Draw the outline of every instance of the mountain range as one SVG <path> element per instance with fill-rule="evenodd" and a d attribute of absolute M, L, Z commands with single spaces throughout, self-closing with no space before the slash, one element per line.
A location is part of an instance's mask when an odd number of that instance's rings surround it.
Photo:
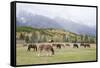
<path fill-rule="evenodd" d="M 19 12 L 21 13 L 17 14 L 16 25 L 19 26 L 29 26 L 35 28 L 49 28 L 62 29 L 66 31 L 75 32 L 73 33 L 81 34 L 96 35 L 96 28 L 94 27 L 90 27 L 86 25 L 80 24 L 83 23 L 83 22 L 78 23 L 71 20 L 66 19 L 58 17 L 59 18 L 50 19 L 52 18 L 43 15 L 33 14 L 29 12 L 23 11 L 25 12 Z"/>

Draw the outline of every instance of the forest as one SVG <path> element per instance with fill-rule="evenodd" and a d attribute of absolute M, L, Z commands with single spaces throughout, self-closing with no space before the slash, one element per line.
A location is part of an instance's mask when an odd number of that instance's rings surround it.
<path fill-rule="evenodd" d="M 63 42 L 78 43 L 82 43 L 80 42 L 88 43 L 86 42 L 91 43 L 96 43 L 96 37 L 94 36 L 89 35 L 85 34 L 78 34 L 68 31 L 66 31 L 62 29 L 48 28 L 35 28 L 23 26 L 17 26 L 16 29 L 16 39 L 19 40 L 23 40 L 27 43 L 35 43 L 48 42 L 48 40 L 54 40 L 56 42 Z"/>

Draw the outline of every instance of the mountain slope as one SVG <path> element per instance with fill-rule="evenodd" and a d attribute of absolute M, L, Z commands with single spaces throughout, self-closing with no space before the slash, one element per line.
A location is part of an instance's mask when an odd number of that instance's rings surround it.
<path fill-rule="evenodd" d="M 58 25 L 56 21 L 47 17 L 40 15 L 33 15 L 29 13 L 25 12 L 27 13 L 20 13 L 18 17 L 17 15 L 17 26 L 30 26 L 36 28 L 61 28 L 63 27 L 59 25 L 59 23 Z"/>
<path fill-rule="evenodd" d="M 59 25 L 60 23 L 62 27 L 68 31 L 69 31 L 79 34 L 85 34 L 92 35 L 96 35 L 96 31 L 95 27 L 90 27 L 86 25 L 81 24 L 82 23 L 84 22 L 80 22 L 80 24 L 75 22 L 73 21 L 60 18 L 57 18 L 56 20 Z M 63 23 L 63 24 L 62 25 L 62 23 Z"/>

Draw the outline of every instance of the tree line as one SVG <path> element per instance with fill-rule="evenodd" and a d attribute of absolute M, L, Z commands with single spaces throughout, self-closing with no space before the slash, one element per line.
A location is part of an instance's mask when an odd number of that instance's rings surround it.
<path fill-rule="evenodd" d="M 30 43 L 30 42 L 34 43 L 47 42 L 49 41 L 47 40 L 51 40 L 51 39 L 55 41 L 56 42 L 68 42 L 75 43 L 76 41 L 76 43 L 80 42 L 78 43 L 83 42 L 85 42 L 88 43 L 86 42 L 91 43 L 96 43 L 96 38 L 94 36 L 84 35 L 73 35 L 75 34 L 71 35 L 71 33 L 67 35 L 68 34 L 54 34 L 46 32 L 34 31 L 29 33 L 25 32 L 20 32 L 19 36 L 20 37 L 16 39 L 19 40 L 25 40 L 26 43 Z"/>

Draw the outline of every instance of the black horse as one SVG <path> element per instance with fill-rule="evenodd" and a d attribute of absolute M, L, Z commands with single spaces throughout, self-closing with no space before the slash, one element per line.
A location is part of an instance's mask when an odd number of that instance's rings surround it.
<path fill-rule="evenodd" d="M 79 48 L 78 44 L 74 43 L 76 44 L 73 44 L 73 48 Z"/>
<path fill-rule="evenodd" d="M 35 50 L 33 51 L 37 51 L 37 45 L 35 44 L 29 44 L 28 47 L 27 51 L 30 51 L 31 49 L 31 48 Z"/>

